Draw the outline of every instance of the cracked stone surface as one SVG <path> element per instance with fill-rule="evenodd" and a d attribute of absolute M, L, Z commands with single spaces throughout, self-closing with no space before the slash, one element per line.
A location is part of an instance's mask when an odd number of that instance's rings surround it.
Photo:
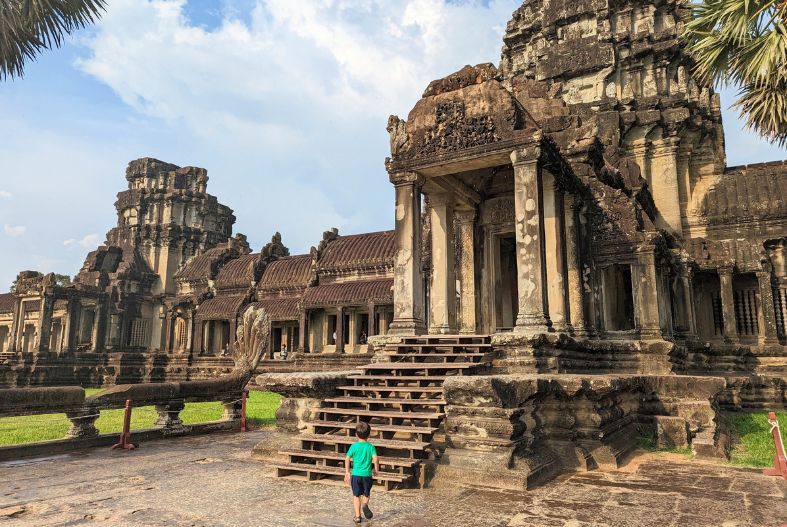
<path fill-rule="evenodd" d="M 253 446 L 271 432 L 259 431 L 246 434 L 224 434 L 144 443 L 136 452 L 121 452 L 97 449 L 86 452 L 0 464 L 0 526 L 124 525 L 204 527 L 212 526 L 339 526 L 352 525 L 349 491 L 340 487 L 273 478 L 264 464 L 249 457 Z M 559 478 L 544 487 L 526 492 L 501 492 L 460 487 L 373 493 L 372 505 L 376 515 L 369 527 L 486 526 L 528 527 L 533 526 L 778 526 L 787 522 L 787 481 L 761 476 L 758 471 L 706 464 L 664 455 L 642 455 L 620 471 L 577 473 Z"/>

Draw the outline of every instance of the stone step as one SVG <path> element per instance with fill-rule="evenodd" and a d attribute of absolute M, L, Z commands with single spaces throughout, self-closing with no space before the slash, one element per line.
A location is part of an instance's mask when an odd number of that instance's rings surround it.
<path fill-rule="evenodd" d="M 356 443 L 357 438 L 345 435 L 327 434 L 310 434 L 302 433 L 296 438 L 305 443 L 318 443 L 328 445 L 350 445 Z M 430 442 L 426 442 L 410 440 L 375 439 L 371 443 L 377 448 L 384 448 L 396 450 L 408 450 L 412 452 L 419 451 L 424 451 L 430 446 Z"/>
<path fill-rule="evenodd" d="M 460 353 L 472 350 L 480 350 L 478 349 L 488 350 L 492 350 L 492 345 L 487 343 L 471 343 L 458 345 L 456 344 L 429 344 L 407 343 L 393 343 L 384 346 L 383 350 L 400 350 L 405 349 L 423 353 L 431 353 L 437 350 L 450 350 L 454 353 Z"/>
<path fill-rule="evenodd" d="M 323 475 L 338 476 L 343 479 L 345 474 L 345 469 L 341 467 L 333 467 L 325 465 L 320 465 L 304 463 L 273 463 L 272 465 L 276 470 L 277 477 L 283 477 L 301 474 L 309 481 L 320 480 L 319 475 Z M 393 484 L 400 484 L 413 478 L 412 474 L 405 474 L 386 472 L 380 471 L 374 482 L 383 484 L 389 490 L 393 489 Z"/>
<path fill-rule="evenodd" d="M 415 393 L 438 394 L 442 394 L 444 389 L 440 386 L 419 387 L 417 386 L 397 386 L 393 387 L 387 386 L 371 386 L 365 385 L 359 386 L 342 386 L 338 388 L 347 392 L 363 392 L 386 393 L 402 393 L 407 395 Z"/>
<path fill-rule="evenodd" d="M 490 355 L 486 353 L 397 353 L 385 353 L 380 356 L 395 362 L 415 361 L 419 363 L 435 363 L 440 362 L 445 363 L 449 363 L 450 359 L 479 362 Z"/>
<path fill-rule="evenodd" d="M 338 404 L 344 403 L 365 404 L 373 404 L 378 405 L 382 404 L 399 405 L 426 406 L 443 406 L 447 403 L 442 399 L 415 399 L 399 398 L 377 397 L 364 397 L 344 396 L 346 397 L 328 398 L 323 401 L 327 403 Z"/>
<path fill-rule="evenodd" d="M 391 425 L 371 424 L 372 433 L 379 432 L 385 432 L 402 433 L 424 435 L 432 435 L 440 429 L 437 427 L 406 426 L 402 425 Z M 329 421 L 310 421 L 305 424 L 317 428 L 331 428 L 343 431 L 355 430 L 357 422 Z M 372 443 L 376 440 L 372 438 Z"/>
<path fill-rule="evenodd" d="M 301 458 L 320 459 L 343 462 L 346 457 L 344 453 L 340 453 L 327 451 L 312 450 L 294 449 L 286 449 L 279 452 L 294 458 Z M 381 466 L 386 466 L 410 468 L 420 463 L 420 460 L 408 458 L 394 457 L 378 456 L 378 460 Z"/>
<path fill-rule="evenodd" d="M 488 335 L 424 335 L 425 336 L 405 337 L 401 340 L 403 344 L 430 344 L 445 345 L 452 344 L 456 345 L 479 344 L 488 344 L 491 340 Z"/>
<path fill-rule="evenodd" d="M 365 372 L 380 370 L 386 371 L 431 370 L 466 370 L 478 366 L 483 363 L 462 362 L 448 363 L 393 363 L 381 362 L 357 367 Z"/>
<path fill-rule="evenodd" d="M 320 408 L 315 411 L 316 414 L 329 415 L 350 416 L 376 418 L 385 419 L 389 420 L 389 424 L 393 424 L 393 420 L 420 420 L 429 421 L 431 426 L 432 424 L 437 425 L 441 419 L 445 416 L 444 412 L 426 412 L 404 411 L 397 411 L 388 409 L 372 410 L 367 410 L 355 408 Z M 324 416 L 323 419 L 328 420 Z M 371 423 L 373 427 L 375 423 Z"/>
<path fill-rule="evenodd" d="M 417 382 L 421 381 L 433 383 L 438 382 L 442 383 L 448 376 L 428 375 L 430 376 L 402 376 L 380 375 L 354 375 L 349 378 L 355 381 L 357 386 L 357 381 L 378 381 L 387 382 L 391 381 L 404 382 Z"/>

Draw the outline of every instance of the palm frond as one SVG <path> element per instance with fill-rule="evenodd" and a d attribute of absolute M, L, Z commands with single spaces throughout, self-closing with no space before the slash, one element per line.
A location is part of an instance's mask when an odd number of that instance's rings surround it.
<path fill-rule="evenodd" d="M 0 0 L 0 79 L 23 77 L 25 63 L 36 58 L 43 50 L 61 46 L 67 35 L 94 22 L 99 19 L 106 6 L 106 0 Z"/>
<path fill-rule="evenodd" d="M 703 82 L 721 85 L 732 85 L 740 88 L 739 98 L 735 104 L 745 119 L 748 127 L 770 140 L 784 146 L 787 126 L 786 84 L 787 46 L 787 5 L 786 0 L 706 0 L 689 4 L 683 36 L 686 44 L 686 50 L 695 62 L 694 75 Z"/>

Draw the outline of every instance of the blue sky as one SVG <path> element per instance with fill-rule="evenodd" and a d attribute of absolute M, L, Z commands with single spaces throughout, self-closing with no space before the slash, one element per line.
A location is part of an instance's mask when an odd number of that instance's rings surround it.
<path fill-rule="evenodd" d="M 387 118 L 391 113 L 405 117 L 430 81 L 470 64 L 498 61 L 504 27 L 519 0 L 270 0 L 184 1 L 113 0 L 99 25 L 74 35 L 64 48 L 46 53 L 28 67 L 25 78 L 0 84 L 0 291 L 5 290 L 19 270 L 31 269 L 76 274 L 87 252 L 99 244 L 116 220 L 113 205 L 116 193 L 125 188 L 124 170 L 129 161 L 147 155 L 180 165 L 205 166 L 210 174 L 209 191 L 236 211 L 236 232 L 244 233 L 257 251 L 278 229 L 293 252 L 303 252 L 318 242 L 322 231 L 334 226 L 348 233 L 392 228 L 392 192 L 383 164 L 388 151 Z M 733 111 L 724 111 L 728 165 L 787 158 L 787 152 L 744 132 Z M 723 92 L 723 108 L 729 107 L 733 95 Z"/>

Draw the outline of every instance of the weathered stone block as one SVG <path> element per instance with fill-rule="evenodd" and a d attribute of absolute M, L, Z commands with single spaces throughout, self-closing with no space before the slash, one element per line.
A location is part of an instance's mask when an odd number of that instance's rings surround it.
<path fill-rule="evenodd" d="M 655 416 L 654 420 L 656 427 L 656 443 L 659 448 L 685 448 L 689 446 L 689 442 L 688 427 L 686 422 L 682 417 L 662 416 Z"/>

